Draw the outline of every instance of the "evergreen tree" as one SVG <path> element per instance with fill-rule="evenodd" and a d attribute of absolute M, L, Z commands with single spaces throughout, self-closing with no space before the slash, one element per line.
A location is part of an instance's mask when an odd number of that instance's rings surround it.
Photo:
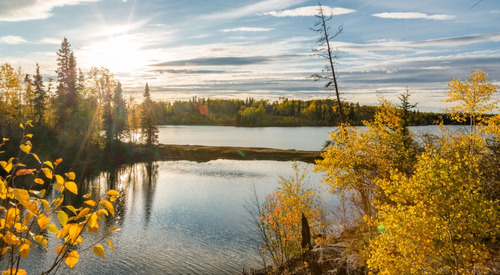
<path fill-rule="evenodd" d="M 39 125 L 42 125 L 44 120 L 44 114 L 46 107 L 46 101 L 47 95 L 45 90 L 44 89 L 43 78 L 41 74 L 40 73 L 40 68 L 37 62 L 36 67 L 36 73 L 33 77 L 33 82 L 35 90 L 34 93 L 34 114 L 35 118 L 38 122 Z"/>
<path fill-rule="evenodd" d="M 76 59 L 73 52 L 70 48 L 71 45 L 65 37 L 57 54 L 58 67 L 56 71 L 58 79 L 57 80 L 58 84 L 57 89 L 57 105 L 56 109 L 57 117 L 57 125 L 62 129 L 65 124 L 72 116 L 78 104 L 77 76 L 76 67 Z"/>
<path fill-rule="evenodd" d="M 158 133 L 158 129 L 155 125 L 156 121 L 154 114 L 153 105 L 153 101 L 151 100 L 150 91 L 148 84 L 146 82 L 144 93 L 143 95 L 144 97 L 142 105 L 141 122 L 141 131 L 142 139 L 145 140 L 146 145 L 150 146 L 153 144 L 157 143 Z"/>
<path fill-rule="evenodd" d="M 113 112 L 113 128 L 114 140 L 118 140 L 120 136 L 126 131 L 127 125 L 127 117 L 128 119 L 126 104 L 123 98 L 122 88 L 120 82 L 118 82 L 115 91 L 113 99 L 113 103 L 114 107 Z"/>

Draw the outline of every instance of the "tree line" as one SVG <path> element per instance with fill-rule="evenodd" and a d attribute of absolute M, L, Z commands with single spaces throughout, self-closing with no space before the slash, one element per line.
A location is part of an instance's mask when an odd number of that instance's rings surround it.
<path fill-rule="evenodd" d="M 244 99 L 215 99 L 194 97 L 188 100 L 180 100 L 172 102 L 164 102 L 160 101 L 154 103 L 154 112 L 158 123 L 165 125 L 216 125 L 239 126 L 336 126 L 342 122 L 337 109 L 338 104 L 336 100 L 330 99 L 320 99 L 306 100 L 282 98 L 273 101 L 264 99 L 257 100 L 251 97 Z M 380 107 L 342 101 L 345 119 L 351 125 L 363 125 L 363 121 L 371 120 Z M 421 125 L 431 125 L 442 120 L 446 125 L 452 122 L 448 115 L 441 113 L 421 112 L 417 110 L 410 110 L 408 116 L 408 122 L 410 126 Z"/>
<path fill-rule="evenodd" d="M 57 54 L 57 79 L 49 79 L 45 82 L 37 63 L 35 75 L 23 74 L 21 68 L 17 69 L 7 63 L 0 65 L 0 138 L 19 136 L 19 124 L 30 120 L 35 126 L 33 130 L 35 134 L 33 139 L 48 153 L 57 147 L 58 153 L 82 161 L 94 158 L 99 154 L 106 154 L 116 148 L 125 137 L 134 142 L 139 141 L 139 137 L 143 137 L 146 144 L 150 145 L 155 143 L 157 138 L 156 119 L 152 112 L 153 106 L 148 85 L 145 85 L 144 98 L 141 104 L 135 103 L 132 97 L 125 100 L 121 84 L 108 69 L 92 67 L 86 75 L 77 66 L 76 58 L 68 41 L 65 37 Z"/>

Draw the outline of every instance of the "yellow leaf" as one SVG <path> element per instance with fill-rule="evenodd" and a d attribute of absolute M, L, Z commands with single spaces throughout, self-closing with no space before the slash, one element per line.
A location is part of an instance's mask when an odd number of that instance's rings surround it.
<path fill-rule="evenodd" d="M 29 138 L 32 138 L 33 136 L 33 134 L 26 134 L 25 136 Z"/>
<path fill-rule="evenodd" d="M 64 184 L 66 189 L 67 189 L 71 192 L 75 194 L 78 194 L 78 188 L 76 184 L 77 183 L 71 182 L 73 181 L 69 181 Z"/>
<path fill-rule="evenodd" d="M 77 263 L 79 259 L 79 253 L 76 251 L 72 251 L 68 253 L 65 259 L 65 263 L 71 268 L 74 268 Z"/>
<path fill-rule="evenodd" d="M 116 231 L 120 229 L 119 227 L 112 227 L 108 229 L 108 233 L 110 233 Z"/>
<path fill-rule="evenodd" d="M 21 123 L 20 123 L 19 127 L 24 129 L 24 125 Z"/>
<path fill-rule="evenodd" d="M 33 218 L 34 214 L 30 212 L 26 212 L 23 222 L 23 224 L 25 227 L 32 218 Z"/>
<path fill-rule="evenodd" d="M 4 169 L 7 173 L 11 173 L 10 172 L 12 169 L 12 163 L 10 162 L 0 161 L 0 164 Z"/>
<path fill-rule="evenodd" d="M 63 198 L 56 198 L 58 199 L 54 199 L 52 202 L 52 205 L 56 205 L 54 207 L 54 210 L 58 208 L 62 203 L 63 202 Z"/>
<path fill-rule="evenodd" d="M 90 209 L 86 207 L 87 208 L 82 209 L 79 213 L 75 218 L 75 220 L 79 220 L 78 219 L 83 217 L 89 213 Z"/>
<path fill-rule="evenodd" d="M 21 243 L 21 242 L 12 232 L 8 231 L 7 231 L 3 237 L 4 238 L 2 238 L 4 242 L 10 245 L 20 245 Z"/>
<path fill-rule="evenodd" d="M 95 203 L 96 204 L 94 200 L 86 200 L 84 203 L 89 205 L 93 207 L 94 205 L 95 207 Z"/>
<path fill-rule="evenodd" d="M 108 200 L 104 200 L 99 202 L 100 205 L 104 205 L 104 206 L 109 212 L 110 213 L 114 216 L 114 208 L 111 202 L 107 201 Z"/>
<path fill-rule="evenodd" d="M 45 248 L 47 248 L 47 241 L 43 235 L 36 235 L 32 238 L 34 238 L 34 240 Z"/>
<path fill-rule="evenodd" d="M 44 183 L 43 179 L 39 178 L 35 178 L 34 182 L 35 180 L 35 183 L 42 185 L 44 184 Z"/>
<path fill-rule="evenodd" d="M 58 219 L 62 226 L 65 226 L 67 224 L 68 220 L 68 216 L 65 212 L 61 210 L 62 211 L 58 211 L 58 216 L 57 214 Z"/>
<path fill-rule="evenodd" d="M 119 192 L 115 191 L 117 190 L 110 189 L 109 191 L 108 189 L 107 195 L 110 196 L 118 196 L 120 195 Z"/>
<path fill-rule="evenodd" d="M 110 246 L 110 248 L 114 253 L 114 248 L 112 242 L 108 239 L 105 240 L 107 241 L 109 246 Z"/>
<path fill-rule="evenodd" d="M 66 245 L 61 245 L 56 248 L 56 253 L 59 255 L 64 252 L 65 249 L 66 251 L 65 247 L 66 249 Z"/>
<path fill-rule="evenodd" d="M 76 208 L 70 205 L 66 205 L 68 206 L 63 206 L 65 207 L 76 215 L 77 210 L 76 209 Z"/>
<path fill-rule="evenodd" d="M 21 257 L 26 258 L 28 257 L 30 250 L 30 246 L 27 244 L 26 243 L 22 244 L 19 248 L 19 253 Z"/>
<path fill-rule="evenodd" d="M 13 269 L 9 269 L 3 272 L 2 271 L 2 275 L 9 275 L 13 274 L 20 275 L 27 275 L 26 271 L 22 269 L 21 269 L 11 268 Z"/>
<path fill-rule="evenodd" d="M 49 223 L 51 219 L 42 214 L 42 215 L 39 216 L 37 220 L 39 226 L 42 231 L 46 229 L 48 224 Z"/>
<path fill-rule="evenodd" d="M 102 245 L 96 245 L 95 247 L 94 245 L 93 251 L 95 254 L 99 256 L 104 258 L 105 257 L 104 252 L 104 247 L 103 249 Z"/>
<path fill-rule="evenodd" d="M 3 248 L 1 252 L 2 257 L 6 252 L 7 254 L 7 252 L 10 248 L 10 246 L 7 246 Z"/>
<path fill-rule="evenodd" d="M 51 179 L 53 178 L 53 174 L 51 169 L 45 167 L 43 168 L 42 169 L 44 173 L 47 178 Z"/>
<path fill-rule="evenodd" d="M 68 231 L 70 239 L 71 237 L 72 242 L 76 241 L 81 232 L 82 228 L 83 230 L 83 225 L 75 224 L 70 224 L 69 230 Z"/>
<path fill-rule="evenodd" d="M 31 145 L 27 144 L 22 144 L 21 146 L 20 144 L 20 149 L 27 154 L 29 154 L 31 149 Z"/>
<path fill-rule="evenodd" d="M 28 191 L 24 190 L 25 189 L 20 189 L 16 188 L 15 190 L 14 188 L 14 195 L 17 200 L 22 204 L 23 202 L 27 202 L 29 199 L 29 195 Z"/>
<path fill-rule="evenodd" d="M 74 172 L 68 172 L 70 173 L 65 173 L 66 177 L 70 180 L 72 181 L 75 180 L 75 176 L 76 177 Z"/>
<path fill-rule="evenodd" d="M 99 225 L 97 221 L 98 216 L 94 213 L 90 216 L 89 222 L 88 220 L 89 227 L 94 228 L 98 228 Z"/>
<path fill-rule="evenodd" d="M 43 205 L 47 213 L 51 212 L 50 211 L 50 207 L 48 202 L 46 201 L 48 200 L 42 199 L 41 200 Z"/>
<path fill-rule="evenodd" d="M 64 190 L 64 185 L 62 184 L 57 183 L 53 185 L 53 189 L 58 191 L 61 192 Z"/>
<path fill-rule="evenodd" d="M 62 176 L 58 175 L 55 175 L 56 181 L 58 184 L 64 184 L 64 180 Z"/>
<path fill-rule="evenodd" d="M 48 166 L 53 170 L 54 170 L 54 168 L 51 162 L 49 161 L 45 161 L 44 164 Z"/>
<path fill-rule="evenodd" d="M 90 198 L 92 196 L 90 195 L 92 194 L 88 193 L 84 195 L 83 198 L 86 199 Z"/>
<path fill-rule="evenodd" d="M 14 224 L 14 223 L 20 219 L 20 212 L 18 208 L 14 207 L 7 209 L 6 219 L 5 217 L 5 225 L 7 228 L 11 228 Z"/>
<path fill-rule="evenodd" d="M 58 233 L 60 232 L 55 224 L 50 224 L 47 226 L 47 230 L 52 233 L 56 234 L 60 234 Z"/>
<path fill-rule="evenodd" d="M 31 154 L 40 164 L 41 162 L 41 161 L 37 155 L 38 154 L 33 153 Z"/>

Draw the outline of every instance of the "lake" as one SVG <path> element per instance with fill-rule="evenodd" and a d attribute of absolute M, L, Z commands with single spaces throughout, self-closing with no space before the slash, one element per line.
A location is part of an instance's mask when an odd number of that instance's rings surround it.
<path fill-rule="evenodd" d="M 71 274 L 239 274 L 243 268 L 260 267 L 261 263 L 254 250 L 255 242 L 248 230 L 248 215 L 244 206 L 244 202 L 252 198 L 254 187 L 261 201 L 275 189 L 280 176 L 288 177 L 293 175 L 292 162 L 217 160 L 203 163 L 184 161 L 166 161 L 136 164 L 102 172 L 97 176 L 83 181 L 80 189 L 87 189 L 91 186 L 99 186 L 106 190 L 111 188 L 119 190 L 123 196 L 118 199 L 116 206 L 116 219 L 105 221 L 99 230 L 104 231 L 113 226 L 122 228 L 111 236 L 116 252 L 112 253 L 105 244 L 106 259 L 99 258 L 90 250 L 81 253 L 81 259 Z M 320 150 L 332 127 L 262 128 L 251 128 L 207 126 L 161 126 L 159 136 L 160 143 L 262 147 L 307 150 Z M 33 248 L 28 260 L 22 266 L 32 274 L 36 274 L 47 268 L 55 249 L 59 245 L 52 235 L 48 235 L 49 253 L 40 248 Z M 338 201 L 332 194 L 324 194 L 324 199 L 328 208 L 332 208 Z M 310 183 L 319 187 L 321 175 L 310 172 Z M 437 127 L 421 127 L 413 130 L 436 132 Z M 58 273 L 65 274 L 71 271 L 65 265 Z M 311 170 L 313 165 L 301 163 L 301 167 Z"/>
<path fill-rule="evenodd" d="M 322 149 L 325 141 L 329 139 L 329 133 L 336 127 L 244 127 L 222 126 L 159 126 L 159 143 L 167 144 L 188 145 L 223 146 L 248 147 L 258 147 L 282 149 L 289 149 L 318 151 Z M 409 129 L 416 133 L 421 133 L 426 132 L 434 134 L 439 134 L 439 127 L 435 126 L 413 126 Z M 461 126 L 450 126 L 453 131 L 457 129 Z M 358 127 L 361 129 L 366 129 L 366 127 Z"/>

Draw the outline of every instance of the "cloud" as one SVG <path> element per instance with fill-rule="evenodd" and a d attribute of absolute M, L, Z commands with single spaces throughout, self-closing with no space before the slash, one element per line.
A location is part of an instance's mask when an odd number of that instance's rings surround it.
<path fill-rule="evenodd" d="M 472 44 L 492 42 L 500 42 L 500 33 L 493 33 L 489 34 L 477 34 L 464 36 L 447 38 L 427 40 L 418 42 L 411 43 L 414 45 L 425 46 L 459 46 L 463 45 Z"/>
<path fill-rule="evenodd" d="M 15 1 L 9 0 L 0 0 L 0 21 L 14 22 L 21 21 L 32 20 L 45 19 L 51 17 L 53 8 L 73 5 L 77 5 L 82 3 L 97 2 L 101 0 L 45 0 L 41 1 L 35 0 Z"/>
<path fill-rule="evenodd" d="M 19 44 L 30 43 L 23 38 L 19 36 L 9 36 L 11 35 L 7 36 L 0 37 L 0 43 L 2 44 L 6 44 L 15 45 Z"/>
<path fill-rule="evenodd" d="M 206 15 L 201 17 L 201 19 L 210 20 L 215 20 L 232 19 L 239 18 L 251 15 L 261 14 L 267 11 L 272 10 L 286 9 L 286 8 L 306 2 L 306 0 L 262 0 L 256 3 L 244 6 L 239 7 L 231 10 L 226 10 Z"/>
<path fill-rule="evenodd" d="M 214 58 L 200 58 L 185 60 L 179 60 L 160 63 L 151 65 L 154 66 L 229 66 L 248 65 L 259 64 L 268 62 L 271 59 L 267 57 L 216 57 Z"/>
<path fill-rule="evenodd" d="M 39 44 L 47 44 L 58 45 L 62 43 L 62 39 L 54 38 L 44 38 L 38 41 Z"/>
<path fill-rule="evenodd" d="M 223 29 L 219 31 L 224 32 L 265 32 L 270 31 L 275 29 L 271 28 L 267 28 L 249 27 L 238 27 L 240 28 Z"/>
<path fill-rule="evenodd" d="M 270 11 L 261 14 L 264 15 L 269 15 L 277 17 L 285 17 L 292 16 L 290 17 L 301 16 L 315 16 L 318 12 L 318 6 L 307 6 L 289 10 L 277 11 Z M 347 14 L 355 12 L 355 10 L 337 7 L 335 8 L 324 6 L 322 8 L 325 15 L 340 15 Z"/>
<path fill-rule="evenodd" d="M 455 16 L 451 15 L 442 14 L 430 15 L 424 13 L 416 12 L 382 12 L 384 13 L 380 13 L 372 14 L 372 16 L 389 19 L 418 19 L 439 20 L 450 20 L 455 19 Z"/>

